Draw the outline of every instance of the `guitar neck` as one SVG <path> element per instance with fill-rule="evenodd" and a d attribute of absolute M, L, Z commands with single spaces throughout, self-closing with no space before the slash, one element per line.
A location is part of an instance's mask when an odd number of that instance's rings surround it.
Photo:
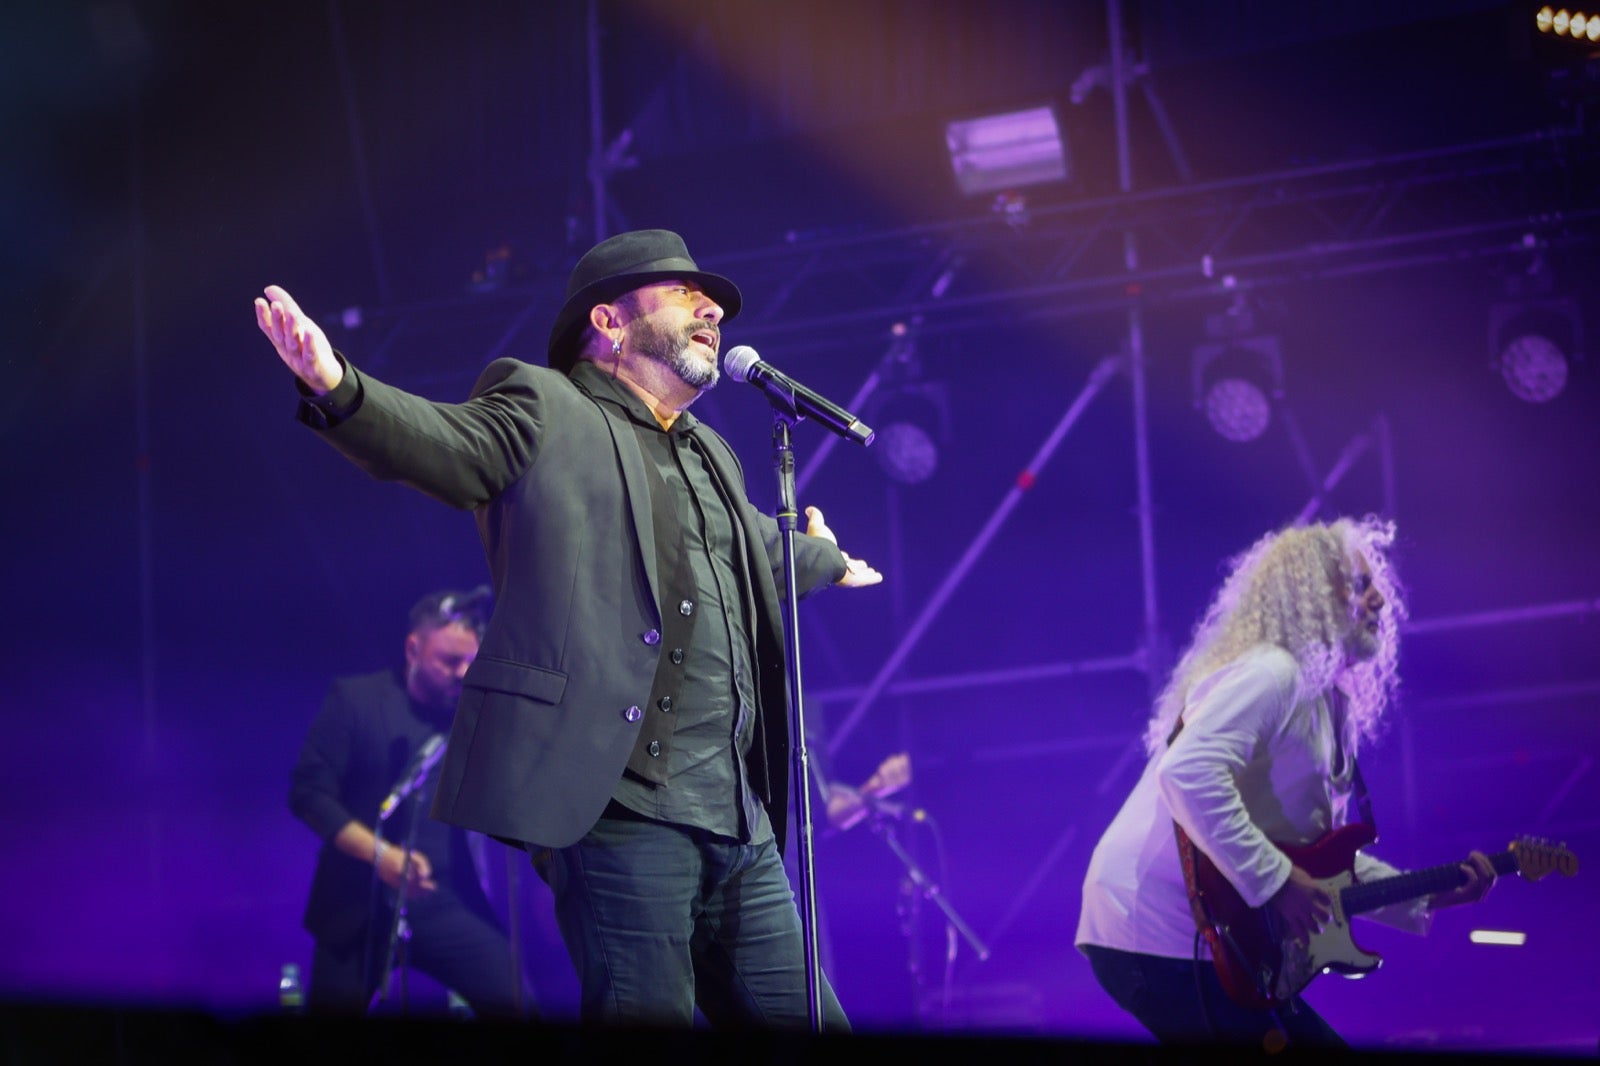
<path fill-rule="evenodd" d="M 1466 877 L 1457 862 L 1420 869 L 1370 882 L 1353 884 L 1343 889 L 1340 894 L 1345 914 L 1349 917 L 1389 905 L 1453 889 L 1465 883 Z M 1489 857 L 1497 876 L 1517 873 L 1518 866 L 1515 854 L 1509 850 Z"/>

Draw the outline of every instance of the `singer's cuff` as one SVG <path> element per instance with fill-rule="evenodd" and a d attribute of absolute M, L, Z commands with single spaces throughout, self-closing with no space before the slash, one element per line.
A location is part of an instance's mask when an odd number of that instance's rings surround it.
<path fill-rule="evenodd" d="M 350 416 L 360 405 L 363 395 L 358 377 L 342 354 L 335 351 L 335 357 L 344 369 L 340 383 L 328 393 L 320 396 L 316 395 L 299 379 L 294 381 L 300 400 L 297 416 L 299 421 L 319 431 L 333 428 Z"/>

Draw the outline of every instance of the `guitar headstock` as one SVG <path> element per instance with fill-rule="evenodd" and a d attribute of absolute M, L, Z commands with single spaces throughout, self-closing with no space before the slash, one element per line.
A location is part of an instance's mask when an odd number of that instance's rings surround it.
<path fill-rule="evenodd" d="M 1569 877 L 1575 875 L 1579 865 L 1577 857 L 1563 844 L 1552 844 L 1542 839 L 1525 837 L 1513 842 L 1509 849 L 1515 858 L 1518 874 L 1528 881 L 1536 881 L 1552 873 L 1559 873 Z"/>

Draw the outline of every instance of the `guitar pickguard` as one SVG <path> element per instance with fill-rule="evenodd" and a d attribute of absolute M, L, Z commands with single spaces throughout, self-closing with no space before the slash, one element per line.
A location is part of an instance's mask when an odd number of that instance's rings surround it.
<path fill-rule="evenodd" d="M 1365 974 L 1379 968 L 1381 957 L 1363 950 L 1354 941 L 1349 918 L 1345 913 L 1341 889 L 1355 883 L 1353 873 L 1347 872 L 1318 882 L 1334 901 L 1330 919 L 1322 931 L 1312 937 L 1305 951 L 1311 971 L 1305 978 L 1306 982 L 1319 973 L 1332 971 L 1347 975 Z"/>

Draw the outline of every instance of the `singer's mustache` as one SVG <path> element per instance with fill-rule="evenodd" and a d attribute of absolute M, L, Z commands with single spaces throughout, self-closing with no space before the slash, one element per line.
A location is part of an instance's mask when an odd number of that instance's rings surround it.
<path fill-rule="evenodd" d="M 705 334 L 711 338 L 711 346 L 720 352 L 720 328 L 714 325 L 698 325 L 689 327 L 685 330 L 684 341 L 687 345 L 696 335 Z"/>

